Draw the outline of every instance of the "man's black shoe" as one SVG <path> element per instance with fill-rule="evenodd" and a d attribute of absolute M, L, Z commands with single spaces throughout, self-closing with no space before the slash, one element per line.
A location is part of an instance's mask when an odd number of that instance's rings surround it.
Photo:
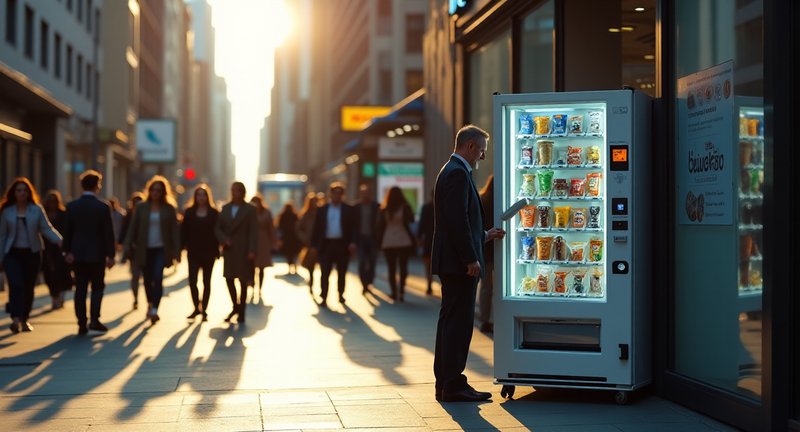
<path fill-rule="evenodd" d="M 89 324 L 88 328 L 92 330 L 103 332 L 107 332 L 109 330 L 106 326 L 99 322 L 94 322 Z"/>
<path fill-rule="evenodd" d="M 470 388 L 468 388 L 459 392 L 445 393 L 443 392 L 440 400 L 444 402 L 476 402 L 483 401 L 487 400 L 491 398 L 491 394 L 486 392 L 479 392 L 474 390 Z"/>
<path fill-rule="evenodd" d="M 202 314 L 201 310 L 195 309 L 191 314 L 187 316 L 188 317 L 186 318 L 191 320 Z"/>
<path fill-rule="evenodd" d="M 339 301 L 341 304 L 345 304 L 346 302 L 346 301 L 343 295 L 341 293 L 339 296 Z"/>
<path fill-rule="evenodd" d="M 226 322 L 230 322 L 232 318 L 238 314 L 238 311 L 235 307 L 224 320 Z"/>
<path fill-rule="evenodd" d="M 88 328 L 84 325 L 79 325 L 78 335 L 84 335 L 88 334 Z"/>
<path fill-rule="evenodd" d="M 436 401 L 441 401 L 442 397 L 442 390 L 440 389 L 436 389 L 435 392 L 435 397 Z"/>

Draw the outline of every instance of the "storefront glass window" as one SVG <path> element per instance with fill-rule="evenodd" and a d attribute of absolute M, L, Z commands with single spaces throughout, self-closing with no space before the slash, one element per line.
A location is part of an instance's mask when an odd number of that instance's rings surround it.
<path fill-rule="evenodd" d="M 763 210 L 765 162 L 772 152 L 765 146 L 763 104 L 763 7 L 761 2 L 751 3 L 720 0 L 679 0 L 675 3 L 676 31 L 675 71 L 677 95 L 675 102 L 676 172 L 674 339 L 674 368 L 676 372 L 711 385 L 755 399 L 760 399 L 762 394 L 762 265 L 766 258 L 762 253 Z"/>
<path fill-rule="evenodd" d="M 520 43 L 520 66 L 519 89 L 521 93 L 547 92 L 554 91 L 554 68 L 553 64 L 554 54 L 554 0 L 549 0 L 522 19 Z"/>
<path fill-rule="evenodd" d="M 507 93 L 511 91 L 509 74 L 510 54 L 510 31 L 505 31 L 500 35 L 469 54 L 469 98 L 468 121 L 491 132 L 493 121 L 493 101 L 492 96 L 494 92 Z M 491 172 L 493 165 L 493 153 L 490 149 L 487 153 L 485 161 L 481 162 L 483 169 L 476 172 L 475 177 L 476 184 L 480 187 Z"/>

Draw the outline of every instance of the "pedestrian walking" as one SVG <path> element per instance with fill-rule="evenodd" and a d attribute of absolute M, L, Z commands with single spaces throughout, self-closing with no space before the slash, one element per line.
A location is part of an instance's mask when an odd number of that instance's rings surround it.
<path fill-rule="evenodd" d="M 286 202 L 278 217 L 277 226 L 282 252 L 287 261 L 288 267 L 288 274 L 297 274 L 297 268 L 296 264 L 298 255 L 302 245 L 297 233 L 298 216 L 292 202 Z"/>
<path fill-rule="evenodd" d="M 250 203 L 256 208 L 256 216 L 258 237 L 257 250 L 254 260 L 254 271 L 257 270 L 257 275 L 254 274 L 254 280 L 250 281 L 255 289 L 256 285 L 260 293 L 263 286 L 265 268 L 273 266 L 273 251 L 277 246 L 277 237 L 272 212 L 265 204 L 262 197 L 257 193 L 251 198 Z"/>
<path fill-rule="evenodd" d="M 216 207 L 210 187 L 206 184 L 199 184 L 195 188 L 191 199 L 188 203 L 181 226 L 181 247 L 187 251 L 188 271 L 189 286 L 194 307 L 193 312 L 186 318 L 193 319 L 200 315 L 202 316 L 202 321 L 207 321 L 207 314 L 210 295 L 211 279 L 214 264 L 219 255 L 219 243 L 214 232 L 219 213 Z M 202 269 L 203 283 L 203 293 L 201 298 L 198 287 L 198 273 Z"/>
<path fill-rule="evenodd" d="M 164 176 L 156 175 L 149 180 L 145 187 L 145 198 L 135 209 L 125 240 L 125 250 L 128 255 L 134 255 L 133 262 L 141 267 L 148 304 L 146 316 L 153 324 L 160 320 L 158 310 L 163 293 L 163 277 L 164 269 L 170 267 L 180 260 L 180 244 L 177 212 L 169 181 Z"/>
<path fill-rule="evenodd" d="M 12 319 L 10 328 L 13 333 L 33 331 L 33 327 L 28 320 L 32 309 L 34 294 L 34 288 L 41 263 L 41 253 L 44 248 L 42 238 L 61 247 L 63 237 L 52 227 L 39 203 L 39 198 L 34 187 L 26 177 L 20 177 L 15 179 L 7 190 L 0 204 L 0 272 L 5 272 L 7 282 L 9 286 L 8 311 Z"/>
<path fill-rule="evenodd" d="M 231 200 L 221 210 L 215 229 L 216 236 L 223 248 L 224 268 L 223 270 L 233 307 L 232 312 L 224 319 L 227 323 L 236 316 L 239 323 L 245 322 L 245 311 L 247 286 L 252 283 L 254 262 L 257 250 L 257 226 L 256 209 L 245 201 L 246 188 L 242 182 L 234 182 L 231 187 Z M 240 290 L 238 297 L 235 283 L 238 278 Z"/>
<path fill-rule="evenodd" d="M 121 225 L 120 234 L 118 241 L 118 248 L 123 248 L 122 259 L 122 263 L 128 262 L 131 276 L 130 282 L 130 286 L 133 296 L 133 309 L 138 309 L 139 288 L 141 277 L 141 266 L 133 261 L 136 254 L 134 245 L 129 246 L 129 251 L 125 253 L 124 246 L 124 242 L 129 229 L 131 220 L 135 211 L 137 205 L 144 200 L 144 195 L 138 191 L 131 194 L 128 203 L 127 211 Z"/>
<path fill-rule="evenodd" d="M 93 169 L 80 174 L 80 182 L 83 192 L 81 197 L 68 203 L 64 231 L 64 249 L 67 263 L 73 266 L 75 277 L 75 288 L 74 303 L 79 335 L 87 334 L 89 329 L 106 333 L 107 328 L 100 320 L 101 308 L 105 285 L 105 270 L 114 266 L 115 246 L 110 206 L 98 197 L 102 186 L 102 175 Z M 91 283 L 91 301 L 88 327 L 86 312 L 86 296 Z"/>
<path fill-rule="evenodd" d="M 72 290 L 73 280 L 71 272 L 60 247 L 46 241 L 43 259 L 42 272 L 51 297 L 51 310 L 63 308 L 65 292 Z M 59 191 L 53 189 L 47 192 L 43 201 L 43 205 L 48 219 L 57 232 L 63 233 L 66 220 L 66 209 Z"/>
<path fill-rule="evenodd" d="M 321 271 L 321 296 L 320 307 L 327 307 L 327 298 L 330 274 L 334 264 L 336 267 L 338 283 L 339 302 L 345 304 L 345 294 L 346 276 L 350 255 L 356 252 L 355 235 L 355 218 L 353 208 L 342 201 L 344 193 L 344 184 L 340 182 L 332 182 L 329 188 L 329 203 L 319 208 L 314 223 L 311 240 L 312 247 L 317 250 Z"/>
<path fill-rule="evenodd" d="M 108 201 L 111 211 L 114 236 L 115 240 L 115 244 L 120 244 L 123 242 L 123 238 L 121 236 L 122 223 L 124 218 L 126 214 L 125 210 L 121 208 L 119 200 L 115 197 L 111 197 Z"/>
<path fill-rule="evenodd" d="M 309 274 L 308 282 L 309 290 L 313 297 L 314 274 L 318 259 L 316 249 L 311 248 L 311 237 L 315 219 L 321 200 L 315 192 L 309 192 L 306 197 L 304 205 L 301 210 L 296 228 L 297 236 L 302 246 L 298 258 L 301 266 L 307 269 Z"/>
<path fill-rule="evenodd" d="M 485 269 L 483 254 L 483 243 L 504 237 L 505 233 L 500 227 L 484 231 L 483 214 L 480 199 L 472 177 L 472 172 L 485 157 L 489 133 L 473 125 L 468 125 L 461 128 L 456 135 L 454 152 L 438 174 L 435 185 L 434 200 L 435 225 L 432 255 L 432 272 L 438 275 L 442 284 L 442 300 L 437 328 L 434 363 L 436 399 L 442 401 L 480 401 L 490 399 L 491 393 L 475 391 L 468 383 L 464 371 L 471 341 L 477 284 Z"/>
<path fill-rule="evenodd" d="M 376 226 L 379 210 L 379 206 L 372 197 L 372 192 L 368 185 L 364 184 L 359 187 L 359 203 L 355 206 L 355 214 L 357 218 L 357 231 L 356 238 L 359 276 L 361 281 L 363 294 L 369 293 L 369 286 L 374 283 L 376 261 L 379 244 L 378 243 Z"/>
<path fill-rule="evenodd" d="M 433 192 L 431 192 L 431 200 L 422 205 L 418 226 L 418 230 L 417 234 L 418 244 L 422 249 L 422 257 L 426 274 L 427 284 L 426 295 L 433 295 L 432 287 L 433 277 L 431 269 L 431 256 L 433 240 L 434 226 Z"/>
<path fill-rule="evenodd" d="M 484 245 L 484 258 L 485 266 L 484 275 L 481 279 L 479 295 L 479 312 L 480 330 L 485 333 L 493 333 L 492 309 L 493 293 L 494 261 L 494 247 L 493 242 L 486 242 Z M 494 204 L 493 196 L 494 180 L 494 175 L 490 174 L 485 184 L 479 193 L 482 207 L 484 211 L 484 223 L 483 228 L 486 232 L 494 226 L 494 214 L 493 210 Z"/>
<path fill-rule="evenodd" d="M 379 217 L 377 219 L 377 229 L 380 246 L 384 253 L 387 264 L 392 299 L 404 303 L 404 294 L 406 281 L 408 273 L 408 261 L 413 251 L 414 243 L 414 237 L 411 232 L 410 225 L 414 220 L 413 212 L 399 187 L 395 186 L 390 188 L 383 201 Z M 399 269 L 399 279 L 396 277 Z"/>

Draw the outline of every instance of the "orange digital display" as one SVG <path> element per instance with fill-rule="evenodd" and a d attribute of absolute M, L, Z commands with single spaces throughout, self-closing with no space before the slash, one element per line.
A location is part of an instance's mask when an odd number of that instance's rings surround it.
<path fill-rule="evenodd" d="M 627 162 L 628 158 L 627 149 L 612 149 L 612 162 Z"/>

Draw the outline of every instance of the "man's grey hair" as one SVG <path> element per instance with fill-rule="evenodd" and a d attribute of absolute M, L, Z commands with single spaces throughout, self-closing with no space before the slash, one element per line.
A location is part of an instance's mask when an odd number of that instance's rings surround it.
<path fill-rule="evenodd" d="M 489 137 L 489 133 L 477 126 L 471 124 L 467 124 L 460 129 L 456 134 L 455 143 L 455 148 L 458 149 L 464 148 L 465 145 L 471 141 L 482 138 L 488 141 Z"/>

